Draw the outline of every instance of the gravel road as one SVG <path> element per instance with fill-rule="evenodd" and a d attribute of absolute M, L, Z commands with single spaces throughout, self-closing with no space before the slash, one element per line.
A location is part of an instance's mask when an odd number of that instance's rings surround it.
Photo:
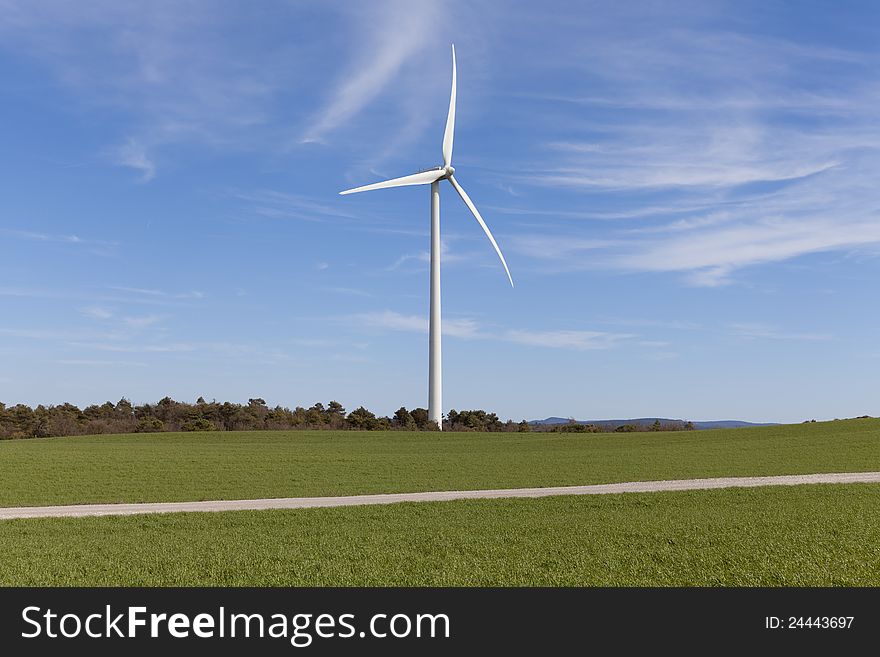
<path fill-rule="evenodd" d="M 0 509 L 0 520 L 9 519 L 51 517 L 71 517 L 165 513 L 284 509 L 349 506 L 472 499 L 515 498 L 533 498 L 553 496 L 611 494 L 712 489 L 737 487 L 786 486 L 812 484 L 880 483 L 880 472 L 836 473 L 751 477 L 735 477 L 650 481 L 555 487 L 381 494 L 329 497 L 272 498 L 268 499 L 146 503 L 91 504 L 59 506 L 8 507 Z"/>

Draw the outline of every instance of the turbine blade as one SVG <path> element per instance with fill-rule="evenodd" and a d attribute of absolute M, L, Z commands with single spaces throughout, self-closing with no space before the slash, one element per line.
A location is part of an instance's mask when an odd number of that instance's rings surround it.
<path fill-rule="evenodd" d="M 443 169 L 436 169 L 388 180 L 350 189 L 339 192 L 340 195 L 344 195 L 386 188 L 413 185 L 420 185 L 432 183 L 447 174 Z"/>
<path fill-rule="evenodd" d="M 512 287 L 514 286 L 510 272 L 504 257 L 496 241 L 482 217 L 472 201 L 464 190 L 451 174 L 448 179 L 459 195 L 470 210 L 482 228 L 495 250 L 501 261 Z"/>
<path fill-rule="evenodd" d="M 456 95 L 456 64 L 454 44 L 452 45 L 452 83 L 449 107 L 442 148 L 444 167 L 451 166 L 452 157 L 454 134 L 455 117 Z"/>

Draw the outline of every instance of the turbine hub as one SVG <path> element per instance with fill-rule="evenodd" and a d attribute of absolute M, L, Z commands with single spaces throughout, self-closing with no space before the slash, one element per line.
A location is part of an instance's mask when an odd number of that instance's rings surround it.
<path fill-rule="evenodd" d="M 447 176 L 451 176 L 455 171 L 454 167 L 450 166 L 445 167 L 446 174 Z"/>

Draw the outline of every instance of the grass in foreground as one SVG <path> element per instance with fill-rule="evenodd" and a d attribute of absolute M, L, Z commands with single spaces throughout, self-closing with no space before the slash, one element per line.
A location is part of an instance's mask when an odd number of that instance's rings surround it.
<path fill-rule="evenodd" d="M 880 420 L 865 419 L 801 425 L 671 433 L 605 434 L 540 434 L 361 432 L 264 432 L 126 435 L 56 438 L 0 442 L 0 506 L 113 502 L 170 501 L 328 495 L 585 484 L 658 479 L 880 470 Z"/>
<path fill-rule="evenodd" d="M 462 501 L 328 509 L 95 518 L 0 521 L 0 585 L 254 585 L 503 585 L 584 585 L 591 586 L 700 585 L 755 586 L 880 585 L 880 485 L 851 484 L 509 500 Z"/>

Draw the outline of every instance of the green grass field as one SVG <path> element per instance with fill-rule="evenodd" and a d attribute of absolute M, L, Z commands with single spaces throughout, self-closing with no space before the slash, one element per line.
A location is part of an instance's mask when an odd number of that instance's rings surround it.
<path fill-rule="evenodd" d="M 67 519 L 0 521 L 0 585 L 599 585 L 604 586 L 639 585 L 880 585 L 880 485 L 851 484 L 533 499 L 465 501 L 348 508 Z"/>
<path fill-rule="evenodd" d="M 106 502 L 168 501 L 325 495 L 582 484 L 693 477 L 880 470 L 880 420 L 864 419 L 800 425 L 674 433 L 598 434 L 546 434 L 359 432 L 272 432 L 151 434 L 37 439 L 0 442 L 0 506 Z"/>

